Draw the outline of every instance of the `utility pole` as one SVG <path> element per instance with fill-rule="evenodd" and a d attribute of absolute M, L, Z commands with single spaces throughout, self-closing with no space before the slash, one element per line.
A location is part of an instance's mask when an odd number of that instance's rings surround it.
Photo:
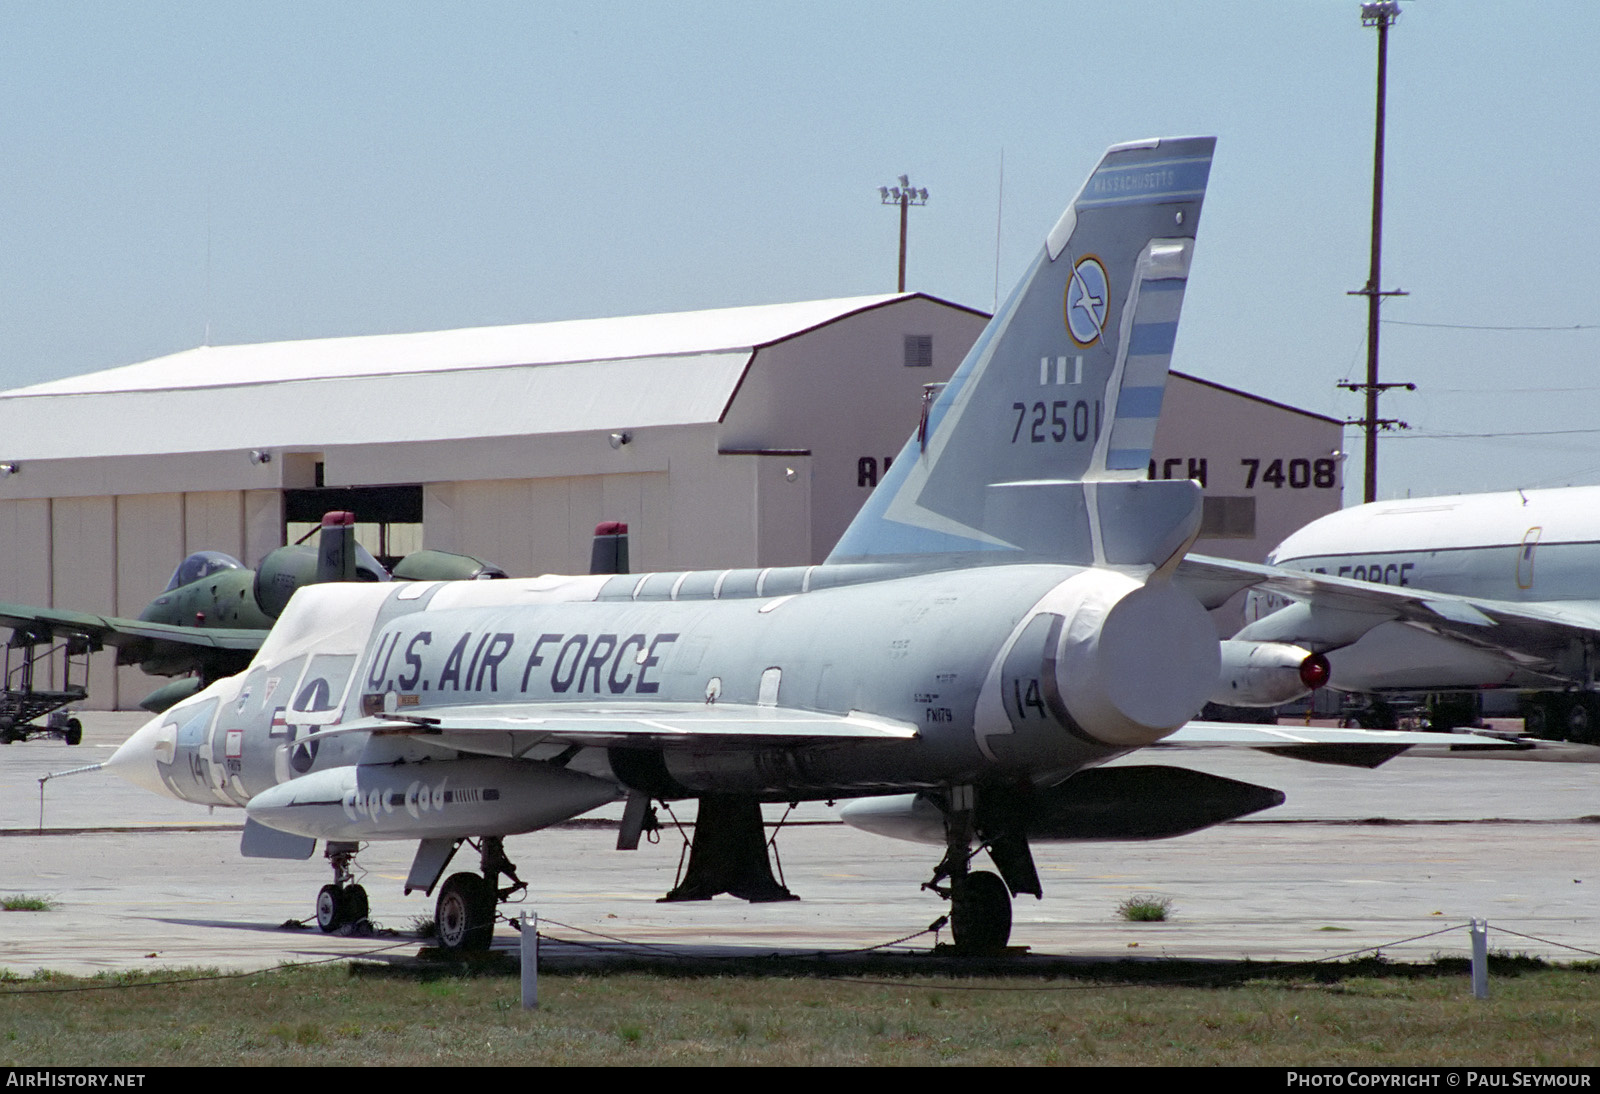
<path fill-rule="evenodd" d="M 1399 0 L 1370 0 L 1361 4 L 1362 26 L 1376 26 L 1378 33 L 1378 54 L 1371 243 L 1369 277 L 1365 286 L 1348 294 L 1368 297 L 1368 340 L 1367 375 L 1365 384 L 1342 383 L 1337 386 L 1353 391 L 1365 391 L 1365 417 L 1347 424 L 1364 426 L 1365 432 L 1364 503 L 1377 500 L 1377 435 L 1380 430 L 1409 427 L 1402 420 L 1378 418 L 1378 397 L 1386 389 L 1400 387 L 1414 391 L 1413 383 L 1379 383 L 1379 334 L 1381 297 L 1408 295 L 1401 290 L 1383 291 L 1380 287 L 1387 46 L 1388 29 L 1400 15 Z"/>
<path fill-rule="evenodd" d="M 908 175 L 901 175 L 898 180 L 900 185 L 893 187 L 879 187 L 881 203 L 887 205 L 898 205 L 900 210 L 899 257 L 897 292 L 905 293 L 908 214 L 907 209 L 913 205 L 926 205 L 928 198 L 928 190 L 910 187 Z"/>

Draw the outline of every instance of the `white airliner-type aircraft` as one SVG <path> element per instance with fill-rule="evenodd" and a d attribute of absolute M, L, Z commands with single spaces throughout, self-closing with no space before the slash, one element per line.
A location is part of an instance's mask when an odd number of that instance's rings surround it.
<path fill-rule="evenodd" d="M 1267 563 L 1315 576 L 1314 584 L 1271 582 L 1279 591 L 1255 593 L 1247 606 L 1247 626 L 1235 637 L 1242 643 L 1291 644 L 1326 656 L 1328 686 L 1361 693 L 1429 692 L 1502 688 L 1527 692 L 1528 729 L 1538 735 L 1600 744 L 1600 596 L 1596 550 L 1600 543 L 1600 486 L 1385 501 L 1349 508 L 1319 519 L 1289 537 L 1270 554 Z"/>
<path fill-rule="evenodd" d="M 1198 531 L 1202 499 L 1195 483 L 1145 479 L 1215 140 L 1183 137 L 1111 148 L 825 563 L 808 567 L 383 585 L 313 584 L 296 592 L 248 669 L 179 703 L 134 733 L 106 765 L 137 784 L 193 802 L 245 807 L 244 855 L 303 859 L 324 839 L 335 878 L 318 896 L 318 922 L 327 930 L 366 914 L 367 897 L 350 872 L 360 840 L 417 840 L 406 890 L 438 891 L 436 924 L 445 947 L 486 947 L 500 900 L 523 889 L 502 841 L 626 797 L 619 847 L 636 845 L 651 799 L 699 799 L 689 867 L 668 899 L 789 899 L 767 861 L 759 803 L 879 797 L 854 812 L 860 826 L 944 844 L 929 886 L 951 900 L 951 929 L 961 949 L 996 950 L 1009 939 L 1012 894 L 1042 892 L 1028 841 L 1154 838 L 1187 832 L 1280 803 L 1279 791 L 1165 766 L 1101 769 L 1106 761 L 1172 735 L 1227 681 L 1253 687 L 1261 644 L 1244 643 L 1222 660 L 1212 625 L 1197 598 L 1171 578 Z M 1204 590 L 1260 579 L 1208 563 L 1190 576 Z M 1264 673 L 1298 680 L 1308 650 L 1285 646 Z M 440 877 L 465 841 L 479 849 L 481 872 Z M 968 867 L 978 850 L 987 851 L 999 874 Z"/>

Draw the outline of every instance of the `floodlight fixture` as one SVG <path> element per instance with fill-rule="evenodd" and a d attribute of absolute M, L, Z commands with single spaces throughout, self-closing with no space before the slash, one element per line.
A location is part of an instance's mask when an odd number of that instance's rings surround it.
<path fill-rule="evenodd" d="M 1401 10 L 1399 0 L 1369 0 L 1361 5 L 1362 26 L 1388 26 L 1398 19 Z"/>
<path fill-rule="evenodd" d="M 899 262 L 897 291 L 903 293 L 906 285 L 907 211 L 910 206 L 927 204 L 928 190 L 924 188 L 914 188 L 910 184 L 908 175 L 901 174 L 898 178 L 899 186 L 879 187 L 881 204 L 898 206 L 900 211 Z"/>

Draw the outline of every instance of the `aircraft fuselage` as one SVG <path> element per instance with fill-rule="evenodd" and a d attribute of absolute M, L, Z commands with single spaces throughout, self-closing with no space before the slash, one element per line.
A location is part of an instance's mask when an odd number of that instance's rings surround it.
<path fill-rule="evenodd" d="M 1269 557 L 1267 562 L 1290 569 L 1501 603 L 1592 613 L 1600 604 L 1600 487 L 1395 500 L 1349 508 L 1317 520 L 1286 539 Z M 1480 647 L 1397 622 L 1378 625 L 1351 645 L 1329 652 L 1333 687 L 1352 691 L 1431 690 L 1492 686 L 1539 689 L 1585 680 L 1590 670 L 1587 650 L 1570 635 L 1536 635 L 1520 641 L 1519 656 L 1510 656 L 1489 642 Z M 1272 594 L 1254 593 L 1246 600 L 1247 636 L 1273 624 L 1260 622 L 1289 603 Z"/>
<path fill-rule="evenodd" d="M 668 798 L 732 792 L 779 800 L 845 796 L 992 780 L 1049 783 L 1163 735 L 1194 711 L 1159 708 L 1169 663 L 1200 661 L 1191 692 L 1215 674 L 1215 642 L 1206 643 L 1199 607 L 1163 583 L 1150 587 L 1111 571 L 1048 565 L 978 567 L 810 589 L 803 570 L 762 574 L 762 596 L 737 590 L 758 572 L 554 579 L 509 582 L 315 587 L 301 591 L 250 669 L 179 705 L 141 730 L 166 793 L 207 804 L 245 805 L 262 792 L 303 775 L 361 764 L 435 763 L 470 752 L 545 763 L 566 751 L 562 767 Z M 455 718 L 527 705 L 586 717 L 737 706 L 776 717 L 783 710 L 874 716 L 915 731 L 902 739 L 728 747 L 620 743 L 571 755 L 570 745 L 532 725 L 498 745 L 492 733 L 420 733 L 432 712 L 451 711 Z M 369 734 L 342 732 L 342 726 L 384 712 L 396 719 L 394 736 L 369 749 Z M 1125 618 L 1129 637 L 1121 649 L 1108 620 Z M 1167 641 L 1149 634 L 1152 613 L 1166 623 Z M 764 595 L 792 575 L 796 592 Z M 821 567 L 808 575 L 819 586 L 836 577 Z M 395 831 L 395 838 L 416 838 L 414 826 Z"/>

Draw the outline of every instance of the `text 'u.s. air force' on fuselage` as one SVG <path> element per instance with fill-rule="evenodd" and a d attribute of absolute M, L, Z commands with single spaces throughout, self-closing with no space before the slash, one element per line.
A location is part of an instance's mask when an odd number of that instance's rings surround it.
<path fill-rule="evenodd" d="M 448 947 L 487 946 L 497 901 L 522 888 L 501 841 L 626 796 L 620 847 L 634 844 L 651 799 L 698 798 L 697 826 L 687 869 L 669 899 L 698 899 L 725 892 L 755 900 L 791 898 L 768 867 L 760 802 L 879 796 L 865 827 L 915 839 L 933 829 L 945 852 L 928 885 L 952 902 L 952 932 L 964 949 L 998 949 L 1009 938 L 1012 894 L 1042 892 L 1029 840 L 1171 836 L 1276 803 L 1277 791 L 1160 766 L 1099 771 L 1105 760 L 1160 740 L 1190 719 L 1218 685 L 1219 645 L 1204 609 L 1168 578 L 1199 530 L 1200 492 L 1192 482 L 1146 478 L 1212 156 L 1211 137 L 1118 145 L 1107 153 L 824 564 L 793 568 L 307 588 L 297 593 L 249 668 L 149 722 L 110 763 L 134 782 L 193 801 L 246 807 L 245 853 L 301 858 L 326 839 L 335 879 L 318 897 L 319 923 L 332 928 L 367 908 L 349 865 L 360 839 L 418 840 L 407 889 L 435 890 L 440 937 Z M 440 879 L 460 842 L 477 840 L 481 869 Z M 986 850 L 999 874 L 969 868 Z"/>
<path fill-rule="evenodd" d="M 657 694 L 661 683 L 654 676 L 664 648 L 679 639 L 677 633 L 584 633 L 542 632 L 520 643 L 516 631 L 439 631 L 437 639 L 433 627 L 408 619 L 396 622 L 380 636 L 363 682 L 366 713 L 375 713 L 384 708 L 374 701 L 393 693 L 399 706 L 416 706 L 424 691 L 463 693 L 504 698 L 528 696 L 550 699 L 565 695 L 619 696 Z M 502 684 L 502 664 L 512 661 Z M 462 622 L 465 628 L 482 622 L 476 619 Z"/>

